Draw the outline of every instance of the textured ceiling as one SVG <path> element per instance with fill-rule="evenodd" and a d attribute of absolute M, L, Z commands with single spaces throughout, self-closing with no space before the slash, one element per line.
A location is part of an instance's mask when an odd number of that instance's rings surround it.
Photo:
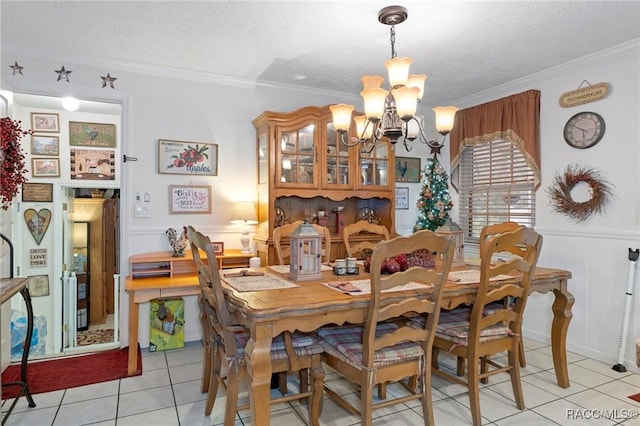
<path fill-rule="evenodd" d="M 136 63 L 226 75 L 246 79 L 353 93 L 361 91 L 359 78 L 365 74 L 386 74 L 383 62 L 390 57 L 389 27 L 377 22 L 377 11 L 393 2 L 367 1 L 167 1 L 72 1 L 4 1 L 0 2 L 2 48 L 15 52 L 72 52 Z M 396 27 L 396 48 L 399 56 L 411 56 L 414 61 L 411 72 L 428 74 L 425 97 L 431 105 L 442 104 L 640 37 L 640 1 L 401 1 L 409 11 L 409 20 Z M 3 64 L 2 73 L 8 72 L 8 64 Z"/>

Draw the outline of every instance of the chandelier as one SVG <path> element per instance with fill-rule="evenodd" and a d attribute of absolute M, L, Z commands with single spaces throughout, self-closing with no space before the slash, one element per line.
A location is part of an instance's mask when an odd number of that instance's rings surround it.
<path fill-rule="evenodd" d="M 394 147 L 401 137 L 407 151 L 411 151 L 415 138 L 431 147 L 432 153 L 439 153 L 447 134 L 451 131 L 455 114 L 458 108 L 452 106 L 433 108 L 437 130 L 443 137 L 442 144 L 435 139 L 429 140 L 424 135 L 421 115 L 416 114 L 417 104 L 422 98 L 424 90 L 424 83 L 427 78 L 425 74 L 408 74 L 412 59 L 407 57 L 398 58 L 395 48 L 395 25 L 404 22 L 408 16 L 408 10 L 401 6 L 387 6 L 378 12 L 378 22 L 390 26 L 391 58 L 385 62 L 389 79 L 390 91 L 381 88 L 384 78 L 378 75 L 367 75 L 362 77 L 363 89 L 361 95 L 364 100 L 365 115 L 353 117 L 356 127 L 357 138 L 347 136 L 352 119 L 353 105 L 339 104 L 330 106 L 334 126 L 338 133 L 343 144 L 350 147 L 362 144 L 361 151 L 370 152 L 374 149 L 376 142 L 387 137 Z"/>

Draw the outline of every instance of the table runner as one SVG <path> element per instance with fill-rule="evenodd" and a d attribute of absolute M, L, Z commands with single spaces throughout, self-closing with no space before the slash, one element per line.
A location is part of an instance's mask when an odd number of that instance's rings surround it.
<path fill-rule="evenodd" d="M 331 289 L 354 296 L 363 295 L 367 295 L 371 293 L 370 280 L 366 279 L 361 280 L 351 280 L 331 281 L 323 283 L 323 285 Z M 383 290 L 382 293 L 397 291 L 402 291 L 420 289 L 427 289 L 432 286 L 414 282 L 411 282 L 388 290 Z"/>

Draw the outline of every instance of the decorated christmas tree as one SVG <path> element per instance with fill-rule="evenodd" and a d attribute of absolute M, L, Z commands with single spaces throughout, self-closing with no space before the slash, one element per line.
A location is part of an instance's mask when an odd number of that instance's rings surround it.
<path fill-rule="evenodd" d="M 427 163 L 422 171 L 422 186 L 420 197 L 417 202 L 417 207 L 419 211 L 418 219 L 413 229 L 414 233 L 425 228 L 434 231 L 448 221 L 449 217 L 449 212 L 453 205 L 451 201 L 448 186 L 448 177 L 446 171 L 434 154 L 433 158 L 427 159 Z"/>

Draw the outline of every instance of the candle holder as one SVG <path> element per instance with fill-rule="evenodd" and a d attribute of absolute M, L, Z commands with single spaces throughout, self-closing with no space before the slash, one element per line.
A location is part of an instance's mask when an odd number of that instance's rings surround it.
<path fill-rule="evenodd" d="M 317 280 L 322 278 L 321 268 L 322 248 L 322 236 L 317 232 L 312 224 L 304 222 L 290 235 L 290 248 L 291 252 L 290 259 L 290 267 L 289 278 L 295 281 Z"/>

